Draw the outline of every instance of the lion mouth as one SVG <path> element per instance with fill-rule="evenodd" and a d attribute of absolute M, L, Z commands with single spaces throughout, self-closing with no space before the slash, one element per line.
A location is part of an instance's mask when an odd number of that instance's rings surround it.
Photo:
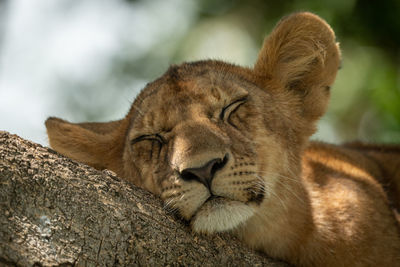
<path fill-rule="evenodd" d="M 206 200 L 196 213 L 191 222 L 192 227 L 195 232 L 202 233 L 209 233 L 222 232 L 232 230 L 249 219 L 254 213 L 254 208 L 242 202 L 228 199 L 223 197 L 217 196 L 212 195 Z"/>
<path fill-rule="evenodd" d="M 211 195 L 204 203 L 203 205 L 208 202 L 210 202 L 213 206 L 214 204 L 218 205 L 218 203 L 223 203 L 226 199 L 226 198 L 219 196 L 215 195 Z"/>

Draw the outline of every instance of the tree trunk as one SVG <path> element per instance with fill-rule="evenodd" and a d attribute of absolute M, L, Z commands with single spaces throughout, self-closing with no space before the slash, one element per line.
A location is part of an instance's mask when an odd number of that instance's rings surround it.
<path fill-rule="evenodd" d="M 238 241 L 227 234 L 204 236 L 192 233 L 189 227 L 163 210 L 161 200 L 146 191 L 136 187 L 117 177 L 110 171 L 99 171 L 64 157 L 50 149 L 4 132 L 0 133 L 0 265 L 19 266 L 142 266 L 182 266 L 289 266 L 284 263 L 269 258 L 245 247 Z"/>

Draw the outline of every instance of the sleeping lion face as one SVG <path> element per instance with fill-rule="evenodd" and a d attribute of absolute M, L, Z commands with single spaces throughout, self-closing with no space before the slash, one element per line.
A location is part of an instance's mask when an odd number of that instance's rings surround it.
<path fill-rule="evenodd" d="M 301 154 L 315 128 L 315 123 L 325 111 L 329 97 L 329 89 L 335 78 L 340 60 L 340 54 L 333 31 L 323 20 L 310 13 L 298 13 L 283 19 L 265 40 L 254 66 L 250 68 L 241 67 L 218 61 L 201 61 L 172 67 L 160 78 L 146 86 L 136 99 L 127 115 L 121 120 L 102 123 L 72 123 L 56 118 L 49 118 L 46 122 L 50 145 L 60 153 L 99 169 L 110 169 L 125 179 L 160 196 L 168 209 L 191 221 L 194 231 L 208 233 L 233 229 L 261 212 L 269 220 L 273 220 L 276 213 L 285 208 L 285 198 L 294 197 L 295 193 L 282 189 L 298 181 L 292 177 L 298 177 L 301 171 Z"/>
<path fill-rule="evenodd" d="M 167 209 L 179 213 L 185 220 L 190 220 L 195 231 L 202 232 L 212 232 L 232 229 L 252 216 L 255 211 L 269 196 L 281 168 L 286 168 L 286 155 L 282 151 L 280 136 L 266 128 L 283 120 L 274 111 L 274 101 L 270 95 L 242 77 L 217 71 L 207 62 L 173 67 L 160 79 L 149 85 L 137 99 L 131 110 L 134 114 L 130 123 L 131 127 L 127 135 L 125 155 L 126 160 L 125 171 L 136 177 L 140 177 L 139 185 L 162 197 Z M 265 114 L 272 116 L 266 124 Z"/>

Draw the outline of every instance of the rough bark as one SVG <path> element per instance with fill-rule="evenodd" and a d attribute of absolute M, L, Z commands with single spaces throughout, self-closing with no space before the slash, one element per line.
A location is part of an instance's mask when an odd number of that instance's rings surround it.
<path fill-rule="evenodd" d="M 61 156 L 54 151 L 5 132 L 0 133 L 0 265 L 22 266 L 179 266 L 287 266 L 287 265 L 250 250 L 227 234 L 211 236 L 203 236 L 192 233 L 186 224 L 163 211 L 161 200 L 149 193 L 122 180 L 109 171 L 99 171 Z"/>

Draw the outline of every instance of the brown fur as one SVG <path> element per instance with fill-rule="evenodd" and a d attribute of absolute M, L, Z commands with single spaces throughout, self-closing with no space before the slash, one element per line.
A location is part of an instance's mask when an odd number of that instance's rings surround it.
<path fill-rule="evenodd" d="M 162 77 L 151 83 L 139 94 L 125 118 L 109 123 L 88 123 L 74 124 L 55 118 L 45 121 L 51 146 L 62 154 L 100 169 L 108 168 L 135 184 L 161 196 L 168 208 L 190 221 L 195 231 L 206 233 L 231 231 L 253 248 L 300 266 L 400 266 L 400 233 L 393 209 L 400 208 L 400 148 L 395 146 L 379 146 L 356 143 L 337 146 L 307 141 L 315 130 L 316 121 L 324 114 L 329 98 L 329 91 L 340 63 L 340 53 L 332 29 L 322 19 L 310 13 L 297 13 L 282 19 L 265 41 L 253 69 L 210 60 L 172 66 Z"/>

